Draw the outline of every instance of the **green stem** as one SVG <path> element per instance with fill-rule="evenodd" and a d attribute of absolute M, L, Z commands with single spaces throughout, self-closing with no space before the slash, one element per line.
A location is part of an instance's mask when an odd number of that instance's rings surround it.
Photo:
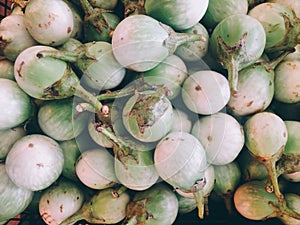
<path fill-rule="evenodd" d="M 94 9 L 93 7 L 88 0 L 80 0 L 80 2 L 81 6 L 85 13 L 85 15 L 89 15 L 93 14 Z"/>
<path fill-rule="evenodd" d="M 94 113 L 95 112 L 95 108 L 89 103 L 84 102 L 86 103 L 81 103 L 77 104 L 75 109 L 76 109 L 77 112 L 82 113 L 80 112 L 85 112 L 85 111 Z"/>
<path fill-rule="evenodd" d="M 276 161 L 278 160 L 274 160 L 272 157 L 271 159 L 269 159 L 264 162 L 263 162 L 266 167 L 266 168 L 268 172 L 270 182 L 272 186 L 266 186 L 266 190 L 269 192 L 274 192 L 275 196 L 280 200 L 280 199 L 284 199 L 284 197 L 280 190 L 278 182 L 278 176 L 276 168 Z"/>
<path fill-rule="evenodd" d="M 57 59 L 59 59 L 63 61 L 70 62 L 76 62 L 78 61 L 79 53 L 75 52 L 66 51 L 54 50 L 43 50 L 39 52 L 38 51 L 37 56 L 38 58 L 47 57 L 51 57 Z"/>
<path fill-rule="evenodd" d="M 128 147 L 127 143 L 124 141 L 119 137 L 118 137 L 111 131 L 105 127 L 101 125 L 99 126 L 101 127 L 97 127 L 97 130 L 100 132 L 106 137 L 110 140 L 116 145 L 120 148 L 125 149 L 129 148 Z"/>
<path fill-rule="evenodd" d="M 59 225 L 66 225 L 73 224 L 81 220 L 85 219 L 84 214 L 82 210 L 83 209 L 79 209 L 79 211 L 78 211 L 74 214 L 61 222 Z"/>
<path fill-rule="evenodd" d="M 244 58 L 246 54 L 247 56 L 246 44 L 247 32 L 243 34 L 243 35 L 236 43 L 231 46 L 227 45 L 220 35 L 217 38 L 218 46 L 217 53 L 219 60 L 222 66 L 227 69 L 228 73 L 228 79 L 231 91 L 232 96 L 236 96 L 237 95 L 238 87 L 238 73 L 240 69 L 240 64 L 245 60 Z"/>
<path fill-rule="evenodd" d="M 226 194 L 222 195 L 222 197 L 224 201 L 225 207 L 229 215 L 232 215 L 233 214 L 233 210 L 234 206 L 233 208 L 232 197 L 232 193 L 228 194 Z"/>
<path fill-rule="evenodd" d="M 274 70 L 279 63 L 282 62 L 282 61 L 286 56 L 294 51 L 295 51 L 295 49 L 293 50 L 287 50 L 285 51 L 273 60 L 269 62 L 266 63 L 270 69 Z"/>
<path fill-rule="evenodd" d="M 234 97 L 237 96 L 238 88 L 238 71 L 239 73 L 238 65 L 232 57 L 230 62 L 227 67 L 228 73 L 228 77 L 230 88 L 231 95 Z"/>
<path fill-rule="evenodd" d="M 166 48 L 170 49 L 169 50 L 169 53 L 170 55 L 174 53 L 176 51 L 177 47 L 183 44 L 188 42 L 199 41 L 206 41 L 206 39 L 203 35 L 197 34 L 182 33 L 176 32 L 169 26 L 165 24 L 161 23 L 159 24 L 167 31 L 169 35 L 164 44 Z"/>
<path fill-rule="evenodd" d="M 99 101 L 98 101 L 97 97 L 93 95 L 85 89 L 79 84 L 76 88 L 76 90 L 74 94 L 75 95 L 81 98 L 94 106 L 96 112 L 98 113 L 102 113 L 102 108 L 103 106 L 101 102 Z"/>
<path fill-rule="evenodd" d="M 162 87 L 163 86 L 161 86 L 150 84 L 146 82 L 145 83 L 143 79 L 138 79 L 134 84 L 119 90 L 113 91 L 108 91 L 105 93 L 98 95 L 97 98 L 100 101 L 104 100 L 108 100 L 120 98 L 129 96 L 134 94 L 137 92 L 141 92 L 149 90 L 156 90 Z"/>
<path fill-rule="evenodd" d="M 192 192 L 196 201 L 198 212 L 198 217 L 201 219 L 205 218 L 204 217 L 204 201 L 205 195 L 204 197 L 203 189 L 206 182 L 204 177 L 202 180 L 200 180 L 194 184 L 192 188 Z"/>
<path fill-rule="evenodd" d="M 289 208 L 288 207 L 285 200 L 282 200 L 278 202 L 280 203 L 269 202 L 269 206 L 276 212 L 276 217 L 284 217 L 293 218 L 299 220 L 300 220 L 300 214 Z"/>

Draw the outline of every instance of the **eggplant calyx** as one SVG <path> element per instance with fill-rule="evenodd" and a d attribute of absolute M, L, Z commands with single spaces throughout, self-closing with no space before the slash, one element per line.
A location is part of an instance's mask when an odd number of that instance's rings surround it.
<path fill-rule="evenodd" d="M 294 16 L 291 18 L 283 13 L 282 14 L 285 24 L 286 34 L 283 40 L 278 44 L 267 49 L 266 48 L 266 52 L 271 53 L 281 51 L 289 51 L 293 49 L 294 49 L 297 44 L 300 44 L 300 37 L 299 33 L 300 27 L 300 18 L 299 18 L 296 16 L 294 11 L 292 11 L 292 12 Z"/>
<path fill-rule="evenodd" d="M 299 161 L 300 155 L 298 154 L 292 154 L 288 155 L 284 154 L 282 156 L 277 163 L 276 167 L 277 173 L 278 175 L 287 174 L 298 172 L 300 171 L 300 159 Z"/>
<path fill-rule="evenodd" d="M 144 6 L 145 6 L 145 0 L 122 0 L 122 2 L 124 6 L 124 16 L 125 18 L 132 15 L 144 15 L 146 14 Z"/>
<path fill-rule="evenodd" d="M 300 220 L 300 214 L 296 212 L 288 207 L 285 199 L 282 199 L 284 200 L 280 200 L 278 203 L 270 202 L 269 201 L 269 205 L 274 211 L 273 215 L 274 213 L 278 218 L 281 217 L 288 217 L 293 218 L 299 220 Z"/>
<path fill-rule="evenodd" d="M 50 86 L 44 89 L 44 95 L 41 97 L 44 99 L 56 99 L 67 98 L 73 96 L 78 86 L 79 80 L 78 78 L 73 72 L 69 65 L 68 65 L 66 70 L 64 74 L 61 79 L 57 81 Z"/>
<path fill-rule="evenodd" d="M 237 85 L 238 87 L 238 72 L 241 68 L 240 67 L 241 64 L 247 62 L 251 60 L 251 56 L 248 55 L 246 47 L 246 39 L 249 33 L 245 32 L 239 40 L 234 44 L 230 46 L 223 40 L 221 36 L 218 36 L 217 39 L 218 43 L 218 47 L 217 51 L 219 56 L 219 61 L 222 66 L 228 70 L 228 79 L 230 86 L 231 92 L 233 96 L 236 96 L 238 90 Z"/>
<path fill-rule="evenodd" d="M 149 199 L 150 198 L 143 198 L 145 199 L 136 200 L 129 203 L 127 207 L 127 214 L 126 218 L 122 224 L 123 225 L 129 225 L 134 224 L 145 225 L 146 221 L 150 216 L 146 209 L 146 204 Z"/>
<path fill-rule="evenodd" d="M 136 121 L 138 125 L 139 129 L 141 133 L 144 133 L 147 128 L 152 126 L 163 116 L 167 109 L 168 109 L 169 105 L 166 101 L 165 96 L 168 95 L 168 88 L 162 87 L 151 94 L 142 92 L 140 94 L 138 91 L 136 101 L 133 106 L 130 112 L 129 113 L 129 117 L 134 118 Z"/>

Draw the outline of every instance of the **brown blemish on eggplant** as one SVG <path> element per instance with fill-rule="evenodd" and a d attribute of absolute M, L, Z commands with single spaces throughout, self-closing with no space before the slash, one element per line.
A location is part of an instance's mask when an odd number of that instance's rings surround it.
<path fill-rule="evenodd" d="M 17 69 L 17 73 L 19 77 L 22 77 L 21 72 L 22 68 L 25 63 L 23 60 L 20 64 L 19 68 Z"/>
<path fill-rule="evenodd" d="M 34 147 L 34 144 L 30 143 L 28 145 L 29 149 L 30 148 Z"/>
<path fill-rule="evenodd" d="M 72 31 L 71 27 L 68 27 L 67 29 L 67 33 L 71 33 Z"/>
<path fill-rule="evenodd" d="M 42 163 L 37 163 L 36 166 L 40 168 L 44 167 L 44 164 Z"/>
<path fill-rule="evenodd" d="M 246 106 L 249 107 L 253 104 L 253 101 L 249 101 L 251 102 L 248 102 Z"/>
<path fill-rule="evenodd" d="M 196 91 L 201 91 L 202 89 L 200 85 L 197 85 L 195 88 Z"/>

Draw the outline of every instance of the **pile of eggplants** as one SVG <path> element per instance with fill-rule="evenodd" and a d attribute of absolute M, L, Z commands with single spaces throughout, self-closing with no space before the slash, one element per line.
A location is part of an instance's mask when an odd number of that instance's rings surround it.
<path fill-rule="evenodd" d="M 300 224 L 300 106 L 300 27 L 299 0 L 239 0 L 185 0 L 113 0 L 15 0 L 9 14 L 0 21 L 0 103 L 3 107 L 0 116 L 0 163 L 1 167 L 0 192 L 0 224 L 4 224 L 19 215 L 33 218 L 37 213 L 45 224 L 79 224 L 166 225 L 188 223 L 195 217 L 199 222 L 209 220 L 223 207 L 228 215 L 228 220 L 233 221 L 239 216 L 251 221 L 277 220 L 287 225 Z"/>

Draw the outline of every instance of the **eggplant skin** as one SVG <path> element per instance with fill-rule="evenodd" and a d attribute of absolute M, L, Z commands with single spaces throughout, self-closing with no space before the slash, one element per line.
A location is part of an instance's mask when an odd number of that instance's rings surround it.
<path fill-rule="evenodd" d="M 254 180 L 256 181 L 251 181 L 244 184 L 238 187 L 234 194 L 234 203 L 235 207 L 240 214 L 244 217 L 251 220 L 263 220 L 270 216 L 274 213 L 274 210 L 269 206 L 269 202 L 277 203 L 278 201 L 277 197 L 272 193 L 268 193 L 265 189 L 265 181 L 260 181 Z"/>

